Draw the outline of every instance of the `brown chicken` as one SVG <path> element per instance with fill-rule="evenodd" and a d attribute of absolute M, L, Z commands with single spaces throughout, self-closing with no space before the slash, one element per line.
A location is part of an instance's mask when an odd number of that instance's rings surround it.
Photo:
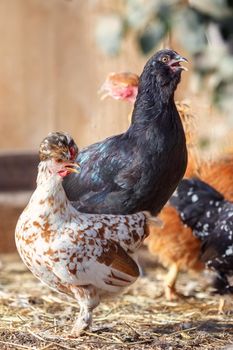
<path fill-rule="evenodd" d="M 226 200 L 233 201 L 233 152 L 230 151 L 214 160 L 210 163 L 203 164 L 200 171 L 201 179 L 206 182 L 217 190 L 223 194 Z"/>
<path fill-rule="evenodd" d="M 163 223 L 163 228 L 150 225 L 150 233 L 146 241 L 149 250 L 159 261 L 162 265 L 168 269 L 168 272 L 164 279 L 164 290 L 166 298 L 170 300 L 174 298 L 176 294 L 175 286 L 179 271 L 200 271 L 204 269 L 204 265 L 200 260 L 200 241 L 194 237 L 190 228 L 183 224 L 178 213 L 174 207 L 168 205 L 162 209 L 159 217 Z M 188 164 L 185 177 L 198 176 L 224 194 L 225 198 L 229 200 L 233 200 L 233 154 L 229 154 L 214 161 L 207 163 L 200 159 L 196 145 L 197 139 L 195 132 L 195 119 L 190 112 L 189 106 L 184 103 L 176 102 L 177 108 L 182 120 L 186 136 L 186 142 L 188 150 Z M 109 76 L 103 87 L 108 90 L 108 96 L 112 96 L 116 94 L 117 73 L 113 76 Z M 130 81 L 128 74 L 124 76 L 124 73 L 120 73 L 121 88 L 124 86 L 123 79 L 125 77 L 125 85 L 129 90 Z M 124 94 L 121 90 L 121 96 L 117 99 L 123 99 Z M 135 87 L 136 78 L 134 81 L 134 89 Z"/>

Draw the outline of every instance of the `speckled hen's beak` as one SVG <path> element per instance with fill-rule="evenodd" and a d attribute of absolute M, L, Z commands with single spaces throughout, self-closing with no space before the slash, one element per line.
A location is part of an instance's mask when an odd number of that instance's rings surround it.
<path fill-rule="evenodd" d="M 71 163 L 67 163 L 66 162 L 65 167 L 70 173 L 78 173 L 76 174 L 80 173 L 80 168 L 81 168 L 79 164 L 80 163 L 73 162 L 69 162 Z"/>

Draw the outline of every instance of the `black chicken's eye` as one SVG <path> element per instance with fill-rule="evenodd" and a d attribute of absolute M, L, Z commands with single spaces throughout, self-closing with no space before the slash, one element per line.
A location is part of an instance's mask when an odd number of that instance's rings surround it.
<path fill-rule="evenodd" d="M 62 163 L 63 161 L 64 160 L 59 158 L 57 159 L 56 160 L 57 163 Z"/>
<path fill-rule="evenodd" d="M 170 57 L 168 55 L 164 55 L 166 56 L 163 56 L 161 60 L 163 63 L 167 63 L 169 61 Z"/>

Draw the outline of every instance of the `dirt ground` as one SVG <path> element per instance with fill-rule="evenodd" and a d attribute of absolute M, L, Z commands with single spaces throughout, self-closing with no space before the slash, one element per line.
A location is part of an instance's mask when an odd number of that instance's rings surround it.
<path fill-rule="evenodd" d="M 75 301 L 57 293 L 51 291 L 34 278 L 21 262 L 18 256 L 14 254 L 1 256 L 2 266 L 0 273 L 0 349 L 4 350 L 21 349 L 39 350 L 72 349 L 118 350 L 127 348 L 138 350 L 150 349 L 167 350 L 183 349 L 182 350 L 233 349 L 233 318 L 232 305 L 225 314 L 218 314 L 218 308 L 219 298 L 211 294 L 206 275 L 191 277 L 181 273 L 178 284 L 178 290 L 187 296 L 172 302 L 166 301 L 162 294 L 162 280 L 165 270 L 152 264 L 148 265 L 145 269 L 145 276 L 139 279 L 125 294 L 101 304 L 94 312 L 93 330 L 76 339 L 69 338 L 69 333 L 78 311 L 78 306 Z"/>

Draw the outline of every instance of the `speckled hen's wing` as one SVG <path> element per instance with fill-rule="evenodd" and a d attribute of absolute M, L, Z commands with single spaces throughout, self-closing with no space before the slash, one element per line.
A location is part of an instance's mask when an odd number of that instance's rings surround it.
<path fill-rule="evenodd" d="M 126 287 L 135 282 L 139 275 L 139 270 L 138 266 L 135 261 L 131 258 L 119 244 L 111 240 L 109 240 L 107 249 L 101 254 L 101 256 L 97 258 L 97 262 L 93 260 L 93 267 L 97 269 L 95 269 L 95 274 L 92 278 L 98 277 L 95 280 L 95 286 L 112 292 L 117 291 L 122 288 Z"/>
<path fill-rule="evenodd" d="M 125 251 L 118 243 L 112 240 L 101 240 L 95 248 L 85 245 L 82 253 L 80 255 L 80 249 L 75 252 L 74 248 L 67 250 L 66 255 L 66 260 L 59 258 L 59 262 L 55 263 L 52 268 L 53 272 L 59 279 L 61 283 L 75 285 L 93 285 L 98 288 L 112 292 L 117 292 L 133 283 L 138 278 L 139 274 L 138 266 L 136 263 Z M 90 240 L 88 245 L 91 245 Z"/>

